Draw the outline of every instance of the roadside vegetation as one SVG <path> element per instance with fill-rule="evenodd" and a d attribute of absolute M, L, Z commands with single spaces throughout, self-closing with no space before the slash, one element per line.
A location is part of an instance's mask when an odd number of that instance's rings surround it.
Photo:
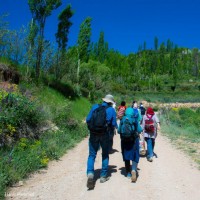
<path fill-rule="evenodd" d="M 200 128 L 199 130 L 200 124 L 200 108 L 195 108 L 191 109 L 187 108 L 177 108 L 167 109 L 163 108 L 160 112 L 161 112 L 160 117 L 161 119 L 162 131 L 176 146 L 177 147 L 188 153 L 198 165 L 198 166 L 200 170 Z"/>
<path fill-rule="evenodd" d="M 139 47 L 137 52 L 124 55 L 109 47 L 109 43 L 104 40 L 104 32 L 100 31 L 98 41 L 91 41 L 92 29 L 92 20 L 89 16 L 81 23 L 76 46 L 67 47 L 68 35 L 72 24 L 71 17 L 75 14 L 70 4 L 58 15 L 58 28 L 55 36 L 57 44 L 46 40 L 44 33 L 45 24 L 52 12 L 61 5 L 62 0 L 48 1 L 37 1 L 29 0 L 28 5 L 33 18 L 27 26 L 22 26 L 21 30 L 9 30 L 6 14 L 0 16 L 0 199 L 3 199 L 7 187 L 11 186 L 22 179 L 28 177 L 30 173 L 47 166 L 49 161 L 53 159 L 59 159 L 67 150 L 75 145 L 88 134 L 87 128 L 84 121 L 92 103 L 100 103 L 102 97 L 109 93 L 113 94 L 118 104 L 124 99 L 130 106 L 133 100 L 139 101 L 145 101 L 152 103 L 193 102 L 200 102 L 200 72 L 199 63 L 200 51 L 196 48 L 179 47 L 170 40 L 160 42 L 155 35 L 154 49 L 146 49 L 146 44 Z M 162 119 L 164 131 L 175 140 L 181 139 L 195 145 L 199 145 L 199 110 L 170 109 L 164 112 Z M 200 154 L 196 148 L 189 150 L 192 155 Z M 158 110 L 157 105 L 153 109 Z"/>
<path fill-rule="evenodd" d="M 28 177 L 30 173 L 45 167 L 47 167 L 49 161 L 54 159 L 58 160 L 67 150 L 73 147 L 88 134 L 84 121 L 85 118 L 91 104 L 86 99 L 82 98 L 72 101 L 68 99 L 58 92 L 53 89 L 44 86 L 38 87 L 30 86 L 23 95 L 18 86 L 8 84 L 6 89 L 1 89 L 0 109 L 1 107 L 0 118 L 1 129 L 0 140 L 0 197 L 3 198 L 7 187 L 11 186 L 24 178 Z"/>

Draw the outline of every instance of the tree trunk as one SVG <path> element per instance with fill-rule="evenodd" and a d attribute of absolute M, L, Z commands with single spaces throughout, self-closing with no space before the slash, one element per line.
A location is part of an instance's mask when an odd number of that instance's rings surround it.
<path fill-rule="evenodd" d="M 42 44 L 43 43 L 39 44 L 37 52 L 37 56 L 36 67 L 36 80 L 38 80 L 40 76 L 40 68 L 41 60 L 42 48 Z"/>

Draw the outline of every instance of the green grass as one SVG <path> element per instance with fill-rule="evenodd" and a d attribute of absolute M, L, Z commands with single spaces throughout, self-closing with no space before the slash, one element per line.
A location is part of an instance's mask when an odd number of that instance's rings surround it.
<path fill-rule="evenodd" d="M 41 103 L 45 104 L 49 107 L 55 107 L 62 106 L 64 104 L 69 103 L 69 100 L 66 98 L 61 94 L 55 90 L 51 88 L 43 86 L 39 88 L 35 88 L 33 89 L 34 93 L 41 102 Z"/>
<path fill-rule="evenodd" d="M 83 120 L 83 119 L 88 113 L 90 109 L 91 105 L 87 99 L 82 97 L 72 100 L 68 99 L 61 94 L 55 90 L 51 88 L 45 87 L 41 88 L 41 89 L 34 92 L 37 96 L 39 100 L 46 108 L 47 109 L 62 107 L 64 107 L 68 105 L 73 112 L 72 111 L 72 116 L 77 119 L 79 120 Z M 52 114 L 54 114 L 53 112 Z"/>
<path fill-rule="evenodd" d="M 91 104 L 89 103 L 87 99 L 80 97 L 82 98 L 77 99 L 74 101 L 72 103 L 71 107 L 73 111 L 73 116 L 78 119 L 81 120 L 83 120 L 83 116 L 84 116 L 84 120 L 85 119 L 91 108 Z"/>
<path fill-rule="evenodd" d="M 12 63 L 8 58 L 4 57 L 0 57 L 0 63 L 7 64 L 8 64 L 8 65 Z"/>
<path fill-rule="evenodd" d="M 41 108 L 45 111 L 47 120 L 52 120 L 58 126 L 59 130 L 54 132 L 50 131 L 45 133 L 37 140 L 28 140 L 23 138 L 15 144 L 11 146 L 4 147 L 0 149 L 0 199 L 4 199 L 4 195 L 8 187 L 22 179 L 27 177 L 32 172 L 38 170 L 47 166 L 49 161 L 49 160 L 58 159 L 69 149 L 75 146 L 84 138 L 88 135 L 87 127 L 83 121 L 88 113 L 90 108 L 90 104 L 87 99 L 81 98 L 77 99 L 74 101 L 66 98 L 58 92 L 52 89 L 47 87 L 42 87 L 38 88 L 29 85 L 29 90 L 32 91 L 33 96 L 36 96 L 39 102 L 40 102 Z"/>
<path fill-rule="evenodd" d="M 200 163 L 199 159 L 200 155 L 200 138 L 199 121 L 198 116 L 199 118 L 198 110 L 186 109 L 173 109 L 164 114 L 159 116 L 161 123 L 162 129 L 162 133 L 166 135 L 172 142 L 174 144 L 180 149 L 184 151 L 190 155 L 194 161 L 198 164 L 200 170 Z"/>
<path fill-rule="evenodd" d="M 145 100 L 149 102 L 154 102 L 169 103 L 178 102 L 182 103 L 191 102 L 200 102 L 200 93 L 198 92 L 155 92 L 151 91 L 153 92 L 148 92 L 144 93 L 140 92 L 140 93 L 138 92 L 134 93 L 133 96 L 136 100 L 140 101 L 141 100 Z M 183 97 L 184 95 L 184 99 Z"/>
<path fill-rule="evenodd" d="M 38 170 L 42 168 L 47 167 L 49 161 L 54 159 L 58 160 L 67 150 L 73 147 L 84 138 L 88 134 L 87 129 L 83 124 L 72 131 L 67 129 L 62 130 L 54 132 L 48 132 L 43 135 L 39 140 L 30 140 L 22 139 L 13 147 L 2 148 L 0 151 L 0 199 L 3 199 L 7 187 L 27 177 L 32 172 Z"/>

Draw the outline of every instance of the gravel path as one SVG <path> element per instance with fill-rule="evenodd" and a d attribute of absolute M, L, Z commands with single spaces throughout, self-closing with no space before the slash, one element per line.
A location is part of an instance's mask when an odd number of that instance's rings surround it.
<path fill-rule="evenodd" d="M 31 200 L 114 200 L 127 200 L 131 199 L 144 200 L 200 200 L 200 173 L 195 164 L 191 161 L 189 157 L 174 147 L 165 136 L 159 135 L 156 141 L 155 152 L 158 157 L 151 163 L 146 160 L 146 158 L 141 158 L 138 168 L 139 176 L 136 183 L 131 183 L 131 181 L 124 176 L 125 169 L 120 150 L 120 140 L 119 135 L 116 135 L 114 139 L 114 148 L 116 151 L 110 155 L 110 164 L 109 162 L 111 176 L 110 180 L 104 183 L 99 182 L 99 176 L 101 165 L 101 153 L 99 152 L 95 162 L 96 176 L 96 184 L 94 190 L 87 190 L 86 185 L 86 165 L 88 153 L 88 140 L 87 138 L 66 154 L 58 161 L 51 161 L 47 170 L 43 170 L 33 175 L 20 187 L 14 187 L 9 190 L 7 194 L 7 199 L 22 200 L 26 199 Z"/>

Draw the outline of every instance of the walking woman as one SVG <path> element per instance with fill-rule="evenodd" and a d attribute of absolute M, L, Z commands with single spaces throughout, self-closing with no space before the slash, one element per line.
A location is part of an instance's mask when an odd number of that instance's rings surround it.
<path fill-rule="evenodd" d="M 153 161 L 154 149 L 155 144 L 155 140 L 157 136 L 157 130 L 160 130 L 160 124 L 159 120 L 157 116 L 151 107 L 148 107 L 146 113 L 143 118 L 142 125 L 142 127 L 144 131 L 144 137 L 147 144 L 147 159 L 150 163 L 151 162 Z"/>
<path fill-rule="evenodd" d="M 131 178 L 132 182 L 136 182 L 137 178 L 137 166 L 139 162 L 140 155 L 139 154 L 139 139 L 138 132 L 141 132 L 142 130 L 140 126 L 137 118 L 134 118 L 134 112 L 133 108 L 129 108 L 131 107 L 127 108 L 125 112 L 125 116 L 121 119 L 120 124 L 118 130 L 119 135 L 120 133 L 121 142 L 121 146 L 123 161 L 125 162 L 126 176 L 129 178 Z M 125 135 L 127 136 L 129 128 L 125 127 L 125 124 L 129 124 L 127 125 L 133 124 L 134 121 L 134 125 L 135 124 L 133 128 L 130 129 L 135 129 L 134 132 L 131 137 L 125 137 Z M 129 120 L 128 123 L 126 123 L 126 120 Z M 131 166 L 131 162 L 132 160 L 132 164 Z"/>

